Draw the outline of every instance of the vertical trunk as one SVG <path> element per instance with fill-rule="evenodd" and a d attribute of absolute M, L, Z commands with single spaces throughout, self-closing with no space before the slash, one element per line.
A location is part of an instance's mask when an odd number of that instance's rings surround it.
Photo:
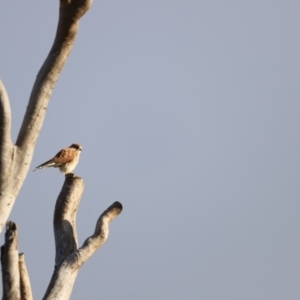
<path fill-rule="evenodd" d="M 18 242 L 17 228 L 16 224 L 12 222 L 8 222 L 6 226 L 5 243 L 1 248 L 1 263 L 2 269 L 3 291 L 3 300 L 20 300 L 20 282 L 19 265 Z"/>

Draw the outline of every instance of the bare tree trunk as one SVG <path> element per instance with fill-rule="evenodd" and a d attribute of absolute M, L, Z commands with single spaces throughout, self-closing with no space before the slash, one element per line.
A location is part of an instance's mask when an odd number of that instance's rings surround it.
<path fill-rule="evenodd" d="M 0 79 L 0 233 L 9 216 L 17 196 L 28 172 L 29 167 L 33 156 L 35 146 L 41 130 L 50 98 L 56 82 L 60 74 L 73 47 L 78 30 L 80 18 L 87 12 L 93 0 L 60 0 L 59 19 L 56 35 L 53 45 L 46 59 L 37 76 L 32 90 L 27 108 L 17 140 L 15 145 L 11 139 L 11 114 L 8 95 L 3 84 Z"/>

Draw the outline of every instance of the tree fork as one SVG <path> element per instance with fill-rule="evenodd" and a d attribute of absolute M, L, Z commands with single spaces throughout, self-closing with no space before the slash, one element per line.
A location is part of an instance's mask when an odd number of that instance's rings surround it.
<path fill-rule="evenodd" d="M 56 202 L 53 221 L 56 251 L 55 260 L 55 266 L 52 277 L 43 300 L 63 300 L 70 298 L 74 283 L 78 274 L 80 268 L 104 243 L 107 240 L 109 232 L 109 223 L 121 213 L 122 209 L 122 204 L 116 201 L 101 214 L 96 223 L 96 227 L 94 232 L 90 237 L 86 239 L 82 246 L 78 249 L 78 240 L 76 226 L 76 216 L 80 202 L 84 189 L 84 183 L 83 179 L 73 174 L 67 174 L 64 184 Z"/>
<path fill-rule="evenodd" d="M 76 226 L 76 215 L 84 189 L 84 180 L 73 174 L 68 174 L 56 202 L 53 221 L 55 244 L 56 250 L 54 271 L 43 300 L 65 300 L 70 298 L 76 278 L 81 267 L 107 240 L 109 233 L 109 223 L 117 217 L 121 213 L 123 208 L 121 202 L 115 202 L 104 211 L 99 217 L 96 223 L 95 229 L 93 234 L 85 240 L 82 246 L 78 249 L 78 242 Z M 13 222 L 9 221 L 6 226 L 5 243 L 1 248 L 1 257 L 3 288 L 3 300 L 33 300 L 31 289 L 30 282 L 24 259 L 24 254 L 18 254 L 18 240 L 17 225 Z"/>

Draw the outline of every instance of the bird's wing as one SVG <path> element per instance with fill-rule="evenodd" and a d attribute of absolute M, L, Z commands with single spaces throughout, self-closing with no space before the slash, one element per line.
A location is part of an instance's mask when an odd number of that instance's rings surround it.
<path fill-rule="evenodd" d="M 59 167 L 63 164 L 71 162 L 77 154 L 75 149 L 69 148 L 59 151 L 52 159 L 51 159 L 35 168 L 33 171 L 35 171 L 41 169 L 42 169 L 53 166 L 55 167 Z"/>
<path fill-rule="evenodd" d="M 58 152 L 55 156 L 51 161 L 52 161 L 56 164 L 63 164 L 71 162 L 75 157 L 77 155 L 77 151 L 75 149 L 71 148 L 67 148 Z"/>

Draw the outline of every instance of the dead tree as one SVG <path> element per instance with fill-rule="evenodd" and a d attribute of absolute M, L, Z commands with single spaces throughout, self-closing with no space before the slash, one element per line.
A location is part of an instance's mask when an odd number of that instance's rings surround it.
<path fill-rule="evenodd" d="M 33 155 L 35 146 L 41 130 L 52 91 L 59 76 L 73 47 L 78 30 L 80 18 L 87 12 L 90 7 L 92 0 L 60 0 L 59 20 L 54 43 L 36 78 L 29 100 L 27 108 L 16 142 L 11 141 L 11 115 L 9 99 L 4 85 L 0 79 L 0 233 L 6 223 L 5 243 L 1 248 L 1 257 L 3 292 L 3 300 L 32 300 L 32 296 L 30 282 L 25 263 L 24 254 L 19 254 L 17 226 L 14 222 L 7 221 L 19 192 L 27 175 Z M 66 177 L 65 182 L 58 197 L 54 213 L 54 233 L 56 249 L 55 265 L 53 275 L 43 299 L 69 299 L 78 273 L 79 269 L 106 240 L 108 236 L 110 222 L 122 212 L 122 203 L 115 202 L 101 214 L 97 221 L 94 233 L 79 248 L 76 227 L 76 215 L 81 197 L 84 189 L 84 181 L 73 174 Z"/>
<path fill-rule="evenodd" d="M 47 57 L 38 74 L 34 83 L 25 115 L 15 144 L 11 138 L 11 115 L 9 99 L 5 88 L 0 79 L 0 234 L 8 218 L 15 202 L 17 196 L 27 175 L 33 156 L 35 146 L 41 130 L 50 98 L 56 82 L 60 74 L 73 47 L 78 30 L 80 18 L 87 12 L 93 0 L 60 0 L 59 17 L 58 25 L 54 42 L 52 47 Z"/>
<path fill-rule="evenodd" d="M 97 220 L 94 233 L 86 239 L 82 246 L 78 248 L 78 242 L 76 226 L 76 216 L 81 198 L 84 188 L 84 183 L 81 178 L 74 176 L 66 176 L 65 182 L 56 202 L 53 221 L 56 253 L 54 271 L 43 300 L 65 300 L 70 298 L 73 288 L 75 280 L 81 267 L 106 240 L 109 232 L 109 223 L 122 212 L 122 203 L 115 202 L 103 212 Z M 1 248 L 1 258 L 3 285 L 3 300 L 14 300 L 18 299 L 27 300 L 32 300 L 32 295 L 29 277 L 25 267 L 24 255 L 18 253 L 17 228 L 16 224 L 12 222 L 8 222 L 6 228 L 5 243 Z"/>

